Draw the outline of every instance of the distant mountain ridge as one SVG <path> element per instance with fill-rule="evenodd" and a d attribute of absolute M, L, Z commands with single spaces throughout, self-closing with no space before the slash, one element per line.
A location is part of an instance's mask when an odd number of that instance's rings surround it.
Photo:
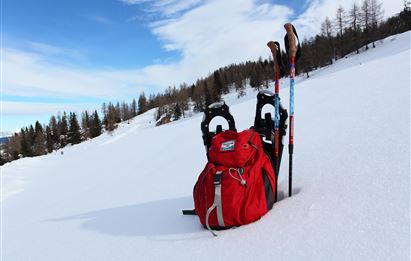
<path fill-rule="evenodd" d="M 13 134 L 13 132 L 0 132 L 0 144 L 5 144 L 7 142 L 8 138 L 12 136 Z"/>

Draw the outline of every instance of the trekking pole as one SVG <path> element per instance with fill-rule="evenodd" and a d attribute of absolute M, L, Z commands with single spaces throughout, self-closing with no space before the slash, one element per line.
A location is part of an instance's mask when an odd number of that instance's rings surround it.
<path fill-rule="evenodd" d="M 275 163 L 275 168 L 276 174 L 278 177 L 279 153 L 279 59 L 278 55 L 280 55 L 280 47 L 278 42 L 275 42 L 271 41 L 267 43 L 267 45 L 270 49 L 273 57 L 274 66 L 275 90 L 274 102 L 275 108 L 274 123 L 274 136 L 275 134 L 274 141 Z"/>
<path fill-rule="evenodd" d="M 291 23 L 285 23 L 284 27 L 287 33 L 286 38 L 288 41 L 288 45 L 286 41 L 287 52 L 290 59 L 290 113 L 289 136 L 289 198 L 292 194 L 292 168 L 293 160 L 294 138 L 294 88 L 295 66 L 295 59 L 297 52 L 297 41 L 295 33 L 295 29 Z"/>

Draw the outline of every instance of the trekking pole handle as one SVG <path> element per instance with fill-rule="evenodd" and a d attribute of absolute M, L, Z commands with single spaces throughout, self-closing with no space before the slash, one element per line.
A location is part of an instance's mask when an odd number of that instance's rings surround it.
<path fill-rule="evenodd" d="M 285 31 L 286 29 L 289 45 L 289 49 L 288 51 L 290 55 L 295 57 L 297 52 L 297 40 L 295 35 L 293 31 L 293 26 L 291 23 L 287 23 L 284 25 Z"/>
<path fill-rule="evenodd" d="M 278 66 L 277 53 L 279 54 L 279 50 L 277 50 L 277 48 L 276 44 L 272 41 L 271 41 L 267 43 L 267 46 L 270 48 L 273 58 L 275 70 L 278 70 Z"/>

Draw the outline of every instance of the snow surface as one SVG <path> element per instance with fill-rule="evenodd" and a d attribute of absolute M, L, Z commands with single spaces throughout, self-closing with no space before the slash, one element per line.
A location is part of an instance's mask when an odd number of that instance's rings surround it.
<path fill-rule="evenodd" d="M 248 260 L 410 260 L 410 32 L 387 38 L 374 49 L 338 61 L 333 65 L 315 72 L 309 80 L 299 79 L 296 84 L 295 111 L 294 197 L 284 197 L 287 193 L 288 156 L 285 150 L 279 185 L 281 199 L 267 215 L 257 222 L 235 229 L 219 232 L 217 239 L 203 229 L 196 216 L 183 216 L 180 210 L 192 208 L 192 188 L 206 161 L 200 130 L 201 114 L 158 127 L 154 127 L 154 109 L 123 125 L 111 135 L 107 134 L 86 142 L 46 156 L 19 160 L 2 166 L 2 259 L 8 261 L 23 260 Z M 246 96 L 237 101 L 235 93 L 225 97 L 240 130 L 250 127 L 253 121 L 257 93 L 249 89 Z M 283 79 L 281 94 L 284 105 L 288 108 L 288 80 Z"/>

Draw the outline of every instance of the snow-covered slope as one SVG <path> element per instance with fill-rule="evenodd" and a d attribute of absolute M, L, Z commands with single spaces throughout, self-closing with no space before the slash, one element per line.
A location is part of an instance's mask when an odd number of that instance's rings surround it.
<path fill-rule="evenodd" d="M 281 199 L 267 215 L 255 223 L 235 229 L 219 232 L 217 239 L 202 227 L 195 216 L 181 216 L 181 209 L 193 207 L 191 195 L 193 185 L 206 160 L 200 130 L 201 115 L 154 128 L 153 111 L 148 112 L 123 125 L 112 135 L 105 134 L 95 139 L 47 156 L 22 159 L 2 166 L 2 258 L 7 261 L 48 260 L 289 260 L 409 260 L 410 254 L 410 32 L 386 39 L 374 49 L 339 61 L 330 67 L 316 71 L 309 80 L 299 80 L 296 85 L 296 108 L 294 178 L 294 197 Z M 239 100 L 233 99 L 234 93 L 226 99 L 236 120 L 238 130 L 247 128 L 252 125 L 255 108 L 255 92 L 249 90 L 247 96 Z M 288 166 L 287 150 L 285 151 L 280 176 L 280 194 L 286 194 Z M 282 88 L 281 94 L 284 105 L 288 108 L 288 88 Z M 285 79 L 282 86 L 289 86 Z"/>

